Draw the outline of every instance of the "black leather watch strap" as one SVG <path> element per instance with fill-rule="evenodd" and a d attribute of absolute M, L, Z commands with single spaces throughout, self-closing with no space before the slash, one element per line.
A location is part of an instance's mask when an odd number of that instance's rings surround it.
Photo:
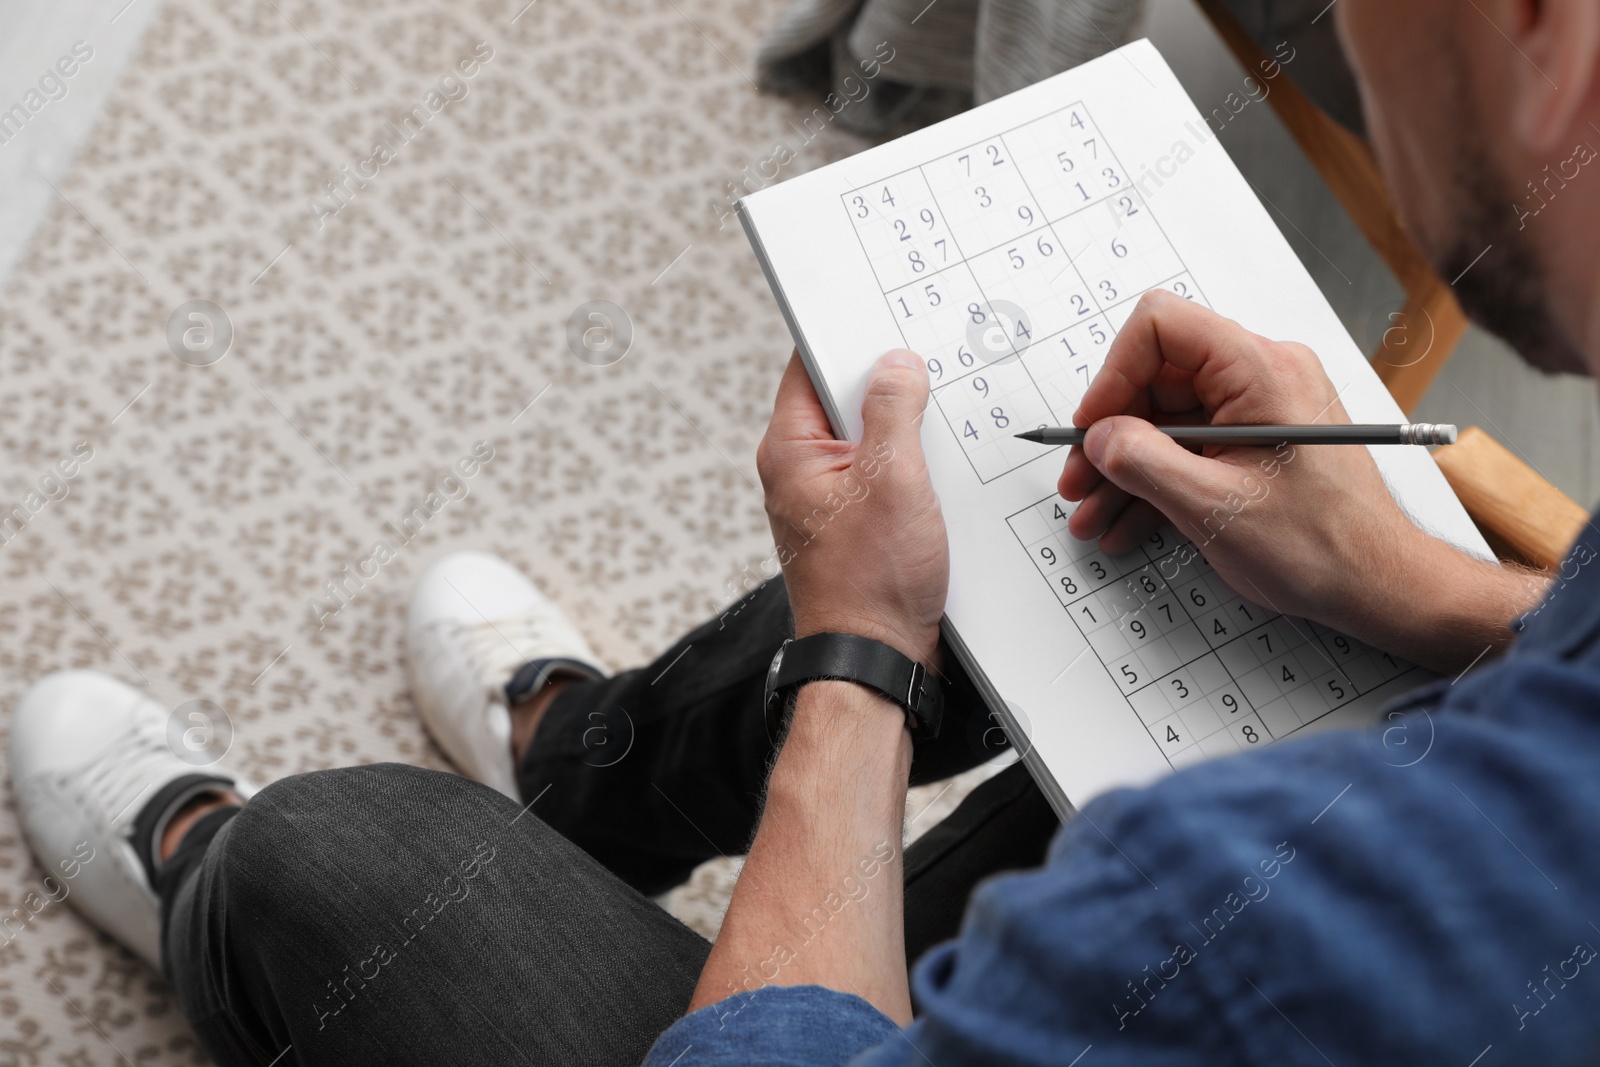
<path fill-rule="evenodd" d="M 776 737 L 793 692 L 808 682 L 820 680 L 845 680 L 868 686 L 905 708 L 914 737 L 929 738 L 937 736 L 942 715 L 942 692 L 936 679 L 920 664 L 886 644 L 858 635 L 824 632 L 786 643 L 774 659 L 767 686 L 767 713 L 769 728 Z"/>

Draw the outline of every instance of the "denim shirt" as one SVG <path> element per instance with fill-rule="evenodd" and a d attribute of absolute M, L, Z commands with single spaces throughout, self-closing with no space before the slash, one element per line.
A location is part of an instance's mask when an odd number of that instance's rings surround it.
<path fill-rule="evenodd" d="M 1146 788 L 1103 794 L 1060 829 L 1043 868 L 990 879 L 972 896 L 959 938 L 929 951 L 912 972 L 918 1018 L 903 1031 L 859 997 L 814 986 L 761 988 L 693 1013 L 663 1033 L 646 1061 L 650 1067 L 1019 1064 L 1102 1065 L 1439 1063 L 1463 1066 L 1593 1064 L 1600 1054 L 1600 544 L 1593 522 L 1566 559 L 1542 605 L 1519 621 L 1520 636 L 1505 657 L 1407 696 L 1368 730 L 1333 731 L 1185 770 Z"/>

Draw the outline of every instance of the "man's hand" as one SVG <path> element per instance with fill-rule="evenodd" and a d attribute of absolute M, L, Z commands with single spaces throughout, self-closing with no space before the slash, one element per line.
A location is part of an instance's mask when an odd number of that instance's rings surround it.
<path fill-rule="evenodd" d="M 1157 290 L 1142 297 L 1081 403 L 1074 422 L 1092 429 L 1083 447 L 1071 450 L 1058 485 L 1063 498 L 1082 501 L 1069 523 L 1074 537 L 1099 540 L 1107 554 L 1126 553 L 1166 519 L 1197 546 L 1224 579 L 1241 594 L 1268 609 L 1309 617 L 1441 670 L 1452 669 L 1509 640 L 1508 621 L 1535 601 L 1540 587 L 1523 574 L 1477 562 L 1415 527 L 1390 494 L 1366 447 L 1211 447 L 1197 455 L 1156 430 L 1151 423 L 1345 423 L 1349 420 L 1316 355 L 1303 346 L 1266 340 L 1190 301 Z"/>
<path fill-rule="evenodd" d="M 929 390 L 926 367 L 916 354 L 901 350 L 887 353 L 872 370 L 863 405 L 863 433 L 860 442 L 837 442 L 798 355 L 792 357 L 781 383 L 769 428 L 757 452 L 757 467 L 765 489 L 767 509 L 794 616 L 797 637 L 827 631 L 854 633 L 884 642 L 926 665 L 935 666 L 939 624 L 948 587 L 948 547 L 943 519 L 926 468 L 919 435 Z"/>

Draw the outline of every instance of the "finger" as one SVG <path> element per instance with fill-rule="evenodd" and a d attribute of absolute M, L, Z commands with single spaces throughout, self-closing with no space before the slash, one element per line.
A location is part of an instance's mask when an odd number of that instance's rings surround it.
<path fill-rule="evenodd" d="M 830 423 L 797 351 L 792 355 L 780 382 L 767 434 L 768 438 L 775 442 L 817 440 L 829 440 L 833 438 Z"/>
<path fill-rule="evenodd" d="M 922 417 L 928 404 L 929 384 L 926 366 L 919 356 L 909 350 L 899 349 L 885 354 L 874 367 L 868 379 L 862 409 L 863 429 L 861 447 L 863 453 L 880 458 L 900 454 L 920 457 Z"/>
<path fill-rule="evenodd" d="M 1068 521 L 1068 530 L 1075 539 L 1092 542 L 1103 534 L 1135 498 L 1125 490 L 1111 482 L 1103 481 L 1084 497 Z"/>
<path fill-rule="evenodd" d="M 1203 406 L 1215 410 L 1234 394 L 1247 387 L 1252 375 L 1266 372 L 1266 358 L 1255 334 L 1197 304 L 1160 289 L 1146 293 L 1113 343 L 1102 368 L 1091 383 L 1073 420 L 1083 428 L 1110 416 L 1133 412 L 1137 403 L 1149 404 L 1151 388 L 1160 383 L 1159 407 L 1171 411 Z"/>
<path fill-rule="evenodd" d="M 1119 415 L 1096 423 L 1087 435 L 1084 450 L 1087 457 L 1109 482 L 1131 495 L 1150 502 L 1180 529 L 1190 529 L 1192 518 L 1205 513 L 1228 493 L 1227 465 L 1195 455 L 1145 420 Z"/>
<path fill-rule="evenodd" d="M 1133 550 L 1144 543 L 1148 538 L 1166 523 L 1165 517 L 1153 504 L 1143 500 L 1135 500 L 1119 514 L 1100 538 L 1099 545 L 1101 551 L 1110 556 L 1118 556 Z"/>
<path fill-rule="evenodd" d="M 1081 446 L 1073 446 L 1070 450 L 1057 485 L 1058 493 L 1065 499 L 1071 501 L 1082 501 L 1104 480 L 1104 476 L 1088 459 Z"/>

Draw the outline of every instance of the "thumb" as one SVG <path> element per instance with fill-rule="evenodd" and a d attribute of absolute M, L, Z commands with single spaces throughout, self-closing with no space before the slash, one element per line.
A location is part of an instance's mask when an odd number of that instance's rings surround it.
<path fill-rule="evenodd" d="M 886 353 L 875 365 L 868 379 L 862 408 L 863 428 L 861 448 L 877 455 L 904 453 L 920 456 L 922 416 L 928 403 L 929 383 L 925 364 L 915 353 L 902 349 Z"/>
<path fill-rule="evenodd" d="M 1084 451 L 1091 464 L 1120 489 L 1151 504 L 1182 529 L 1216 505 L 1230 490 L 1220 463 L 1189 451 L 1146 420 L 1131 416 L 1116 416 L 1096 422 L 1085 437 Z"/>

